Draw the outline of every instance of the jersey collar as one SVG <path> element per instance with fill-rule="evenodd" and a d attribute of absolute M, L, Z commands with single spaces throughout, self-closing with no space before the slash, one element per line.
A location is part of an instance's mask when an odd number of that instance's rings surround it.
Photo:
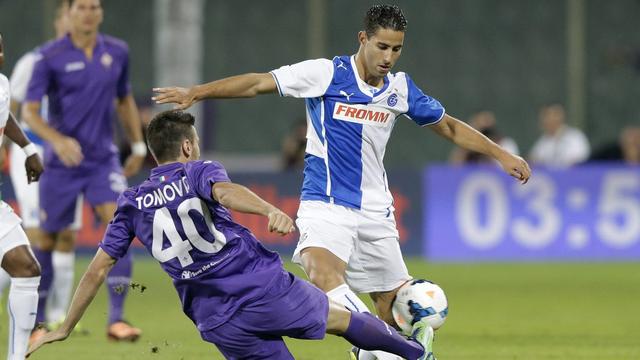
<path fill-rule="evenodd" d="M 389 84 L 389 73 L 383 79 L 383 87 L 379 89 L 373 93 L 369 90 L 371 86 L 361 79 L 359 76 L 355 62 L 355 55 L 350 56 L 350 62 L 352 70 L 360 91 L 365 95 L 369 97 L 373 98 L 384 92 L 388 88 Z"/>

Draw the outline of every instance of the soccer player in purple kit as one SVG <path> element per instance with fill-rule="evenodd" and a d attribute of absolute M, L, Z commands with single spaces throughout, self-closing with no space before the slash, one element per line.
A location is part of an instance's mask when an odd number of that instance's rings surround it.
<path fill-rule="evenodd" d="M 126 187 L 126 178 L 139 170 L 146 154 L 146 146 L 143 142 L 140 121 L 129 83 L 128 46 L 122 41 L 98 32 L 103 16 L 100 0 L 70 0 L 68 14 L 70 30 L 66 36 L 43 45 L 39 50 L 40 60 L 36 63 L 31 77 L 23 110 L 24 119 L 34 132 L 45 141 L 45 164 L 47 171 L 40 184 L 41 227 L 43 232 L 41 248 L 35 253 L 43 269 L 40 290 L 47 292 L 52 280 L 51 252 L 57 241 L 73 241 L 62 237 L 69 236 L 68 228 L 73 222 L 77 197 L 82 194 L 93 207 L 100 220 L 105 224 L 110 221 L 115 210 L 117 197 Z M 123 320 L 123 306 L 131 274 L 131 258 L 128 254 L 113 268 L 107 280 L 110 303 L 108 337 L 114 340 L 136 340 L 142 332 Z M 119 117 L 132 144 L 133 154 L 126 161 L 124 171 L 119 163 L 117 149 L 113 143 L 111 123 L 115 101 Z M 46 94 L 49 101 L 49 119 L 46 123 L 40 115 L 41 100 Z M 37 323 L 44 322 L 45 301 L 40 300 Z"/>
<path fill-rule="evenodd" d="M 360 348 L 385 350 L 408 359 L 429 359 L 432 330 L 426 323 L 418 322 L 414 327 L 414 337 L 407 339 L 370 314 L 353 312 L 330 300 L 321 290 L 285 271 L 279 256 L 263 247 L 250 231 L 233 221 L 228 209 L 267 216 L 269 230 L 284 235 L 294 231 L 293 222 L 290 217 L 243 186 L 230 182 L 225 169 L 220 163 L 200 160 L 199 139 L 192 114 L 180 111 L 167 111 L 157 115 L 147 128 L 147 140 L 152 153 L 158 164 L 146 181 L 128 189 L 119 197 L 117 210 L 97 253 L 79 284 L 65 321 L 59 329 L 47 334 L 31 346 L 30 353 L 47 343 L 66 339 L 89 305 L 114 262 L 126 253 L 133 239 L 137 237 L 171 278 L 182 302 L 184 312 L 196 325 L 203 339 L 216 345 L 227 359 L 293 359 L 283 340 L 283 336 L 305 339 L 321 339 L 327 333 L 341 336 Z"/>

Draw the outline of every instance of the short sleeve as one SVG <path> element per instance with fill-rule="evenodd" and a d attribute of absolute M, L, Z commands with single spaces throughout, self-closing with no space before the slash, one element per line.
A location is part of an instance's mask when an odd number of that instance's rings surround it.
<path fill-rule="evenodd" d="M 28 84 L 25 101 L 40 102 L 47 93 L 50 85 L 52 81 L 53 73 L 46 60 L 43 56 L 39 56 L 39 59 L 35 62 L 32 74 Z"/>
<path fill-rule="evenodd" d="M 135 237 L 131 220 L 126 210 L 130 207 L 126 205 L 126 200 L 122 194 L 118 200 L 118 207 L 111 222 L 108 225 L 103 239 L 99 245 L 100 248 L 113 258 L 118 259 L 124 256 L 128 250 L 133 238 Z"/>
<path fill-rule="evenodd" d="M 421 89 L 417 87 L 410 77 L 406 74 L 408 93 L 408 106 L 409 108 L 406 115 L 417 124 L 422 126 L 435 124 L 443 118 L 446 111 L 439 101 L 423 93 Z"/>
<path fill-rule="evenodd" d="M 316 59 L 312 60 L 308 60 L 295 64 L 283 66 L 271 72 L 276 82 L 280 95 L 301 98 L 314 98 L 324 95 L 332 80 L 334 70 L 333 61 L 326 59 Z"/>
<path fill-rule="evenodd" d="M 10 80 L 12 91 L 12 99 L 18 102 L 23 102 L 25 100 L 30 79 L 33 72 L 35 63 L 40 56 L 33 52 L 29 52 L 19 59 L 14 68 L 11 75 Z"/>
<path fill-rule="evenodd" d="M 122 68 L 117 84 L 117 98 L 121 99 L 131 94 L 131 87 L 129 79 L 129 53 L 127 48 L 124 49 L 123 58 Z"/>
<path fill-rule="evenodd" d="M 203 199 L 212 199 L 212 185 L 218 182 L 231 182 L 225 168 L 219 162 L 207 161 L 202 161 L 200 162 L 190 163 L 187 169 L 187 178 L 189 179 L 190 185 L 194 187 L 194 190 L 198 196 Z"/>

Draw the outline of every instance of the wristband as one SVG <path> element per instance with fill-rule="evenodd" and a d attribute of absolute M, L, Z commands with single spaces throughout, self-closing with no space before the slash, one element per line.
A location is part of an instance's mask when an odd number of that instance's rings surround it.
<path fill-rule="evenodd" d="M 147 147 L 145 143 L 141 141 L 139 142 L 135 142 L 131 144 L 131 151 L 133 155 L 139 156 L 143 157 L 147 155 Z"/>
<path fill-rule="evenodd" d="M 32 143 L 29 143 L 29 144 L 23 147 L 22 148 L 23 152 L 25 153 L 26 157 L 29 157 L 33 155 L 38 153 L 36 146 Z"/>

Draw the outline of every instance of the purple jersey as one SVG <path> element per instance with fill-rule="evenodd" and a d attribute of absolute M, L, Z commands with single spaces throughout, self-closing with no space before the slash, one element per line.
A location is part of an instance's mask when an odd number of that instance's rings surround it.
<path fill-rule="evenodd" d="M 48 121 L 50 126 L 65 135 L 75 138 L 81 145 L 84 157 L 81 167 L 90 167 L 98 165 L 117 154 L 117 149 L 113 143 L 112 126 L 114 99 L 123 98 L 130 94 L 128 48 L 125 42 L 109 36 L 98 34 L 92 58 L 88 59 L 82 50 L 74 46 L 69 35 L 46 44 L 39 49 L 40 58 L 35 65 L 27 91 L 26 101 L 39 102 L 48 94 L 49 108 Z M 45 165 L 59 167 L 64 166 L 49 146 L 45 146 Z"/>
<path fill-rule="evenodd" d="M 176 162 L 154 168 L 149 179 L 138 186 L 130 188 L 123 193 L 118 200 L 118 207 L 100 246 L 106 253 L 115 258 L 124 256 L 133 238 L 137 237 L 171 277 L 183 305 L 183 310 L 194 322 L 200 331 L 205 331 L 223 324 L 243 305 L 262 297 L 273 281 L 281 279 L 284 271 L 279 256 L 263 247 L 247 229 L 232 220 L 229 211 L 212 199 L 212 185 L 217 182 L 230 182 L 224 167 L 220 163 L 208 161 L 193 161 L 185 164 Z"/>

